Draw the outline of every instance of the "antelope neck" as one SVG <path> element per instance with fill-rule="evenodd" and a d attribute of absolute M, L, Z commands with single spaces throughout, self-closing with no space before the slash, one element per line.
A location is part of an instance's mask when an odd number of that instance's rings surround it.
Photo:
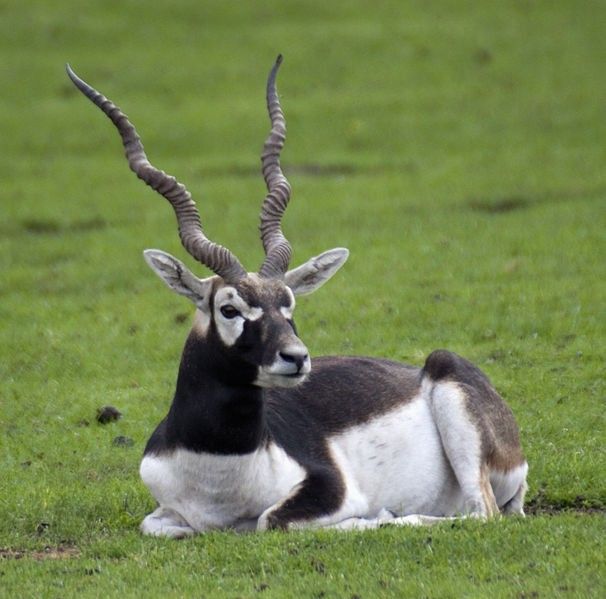
<path fill-rule="evenodd" d="M 206 343 L 194 334 L 189 337 L 183 352 L 174 399 L 167 417 L 167 440 L 170 445 L 195 451 L 219 454 L 245 454 L 255 451 L 267 438 L 264 399 L 264 390 L 249 383 L 256 376 L 256 369 L 252 366 L 239 364 L 234 368 L 233 360 L 215 351 Z"/>

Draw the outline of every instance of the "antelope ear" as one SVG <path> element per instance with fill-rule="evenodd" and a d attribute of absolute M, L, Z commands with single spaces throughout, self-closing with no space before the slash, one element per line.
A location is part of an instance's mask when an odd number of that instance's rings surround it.
<path fill-rule="evenodd" d="M 190 299 L 197 307 L 205 312 L 209 312 L 209 298 L 212 286 L 212 277 L 204 279 L 200 279 L 193 274 L 183 263 L 169 254 L 160 250 L 150 249 L 144 250 L 144 257 L 147 263 L 152 269 L 173 291 Z"/>
<path fill-rule="evenodd" d="M 334 248 L 312 258 L 300 266 L 287 272 L 284 279 L 285 283 L 292 291 L 296 295 L 303 295 L 312 293 L 320 287 L 334 275 L 345 262 L 349 255 L 349 251 L 344 248 Z"/>

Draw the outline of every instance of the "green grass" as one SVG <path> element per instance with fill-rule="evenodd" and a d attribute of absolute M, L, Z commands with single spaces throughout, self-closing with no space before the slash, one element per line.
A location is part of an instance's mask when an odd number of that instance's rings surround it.
<path fill-rule="evenodd" d="M 126 597 L 304 597 L 476 597 L 597 596 L 603 583 L 604 557 L 600 547 L 606 530 L 603 517 L 565 515 L 554 518 L 539 517 L 522 521 L 517 519 L 487 524 L 471 522 L 430 529 L 403 530 L 395 528 L 345 534 L 330 532 L 254 535 L 239 536 L 231 533 L 214 533 L 180 543 L 162 540 L 146 541 L 132 532 L 100 543 L 91 543 L 80 557 L 14 561 L 16 567 L 7 570 L 2 582 L 15 595 L 40 596 L 40 580 L 46 581 L 46 592 L 51 596 L 103 597 L 114 593 Z M 495 538 L 507 539 L 496 544 Z"/>
<path fill-rule="evenodd" d="M 606 336 L 606 150 L 605 5 L 597 2 L 217 2 L 31 2 L 0 2 L 0 177 L 0 454 L 0 596 L 329 597 L 436 596 L 505 597 L 598 596 L 605 585 L 604 550 L 606 484 L 604 351 Z M 521 520 L 337 535 L 326 531 L 242 536 L 219 532 L 180 543 L 140 538 L 136 527 L 154 503 L 137 477 L 138 461 L 148 435 L 167 410 L 192 310 L 185 300 L 167 292 L 141 259 L 141 249 L 156 246 L 183 258 L 170 208 L 128 172 L 116 133 L 106 119 L 72 88 L 62 69 L 65 62 L 121 106 L 136 122 L 152 161 L 184 181 L 198 200 L 207 234 L 230 247 L 251 270 L 262 261 L 256 221 L 264 189 L 258 170 L 260 148 L 267 131 L 264 97 L 265 76 L 278 51 L 286 56 L 278 82 L 290 132 L 282 160 L 295 192 L 283 226 L 295 249 L 294 264 L 333 245 L 350 247 L 351 260 L 328 287 L 299 302 L 297 321 L 301 336 L 314 354 L 341 353 L 385 356 L 419 364 L 432 349 L 445 346 L 473 360 L 486 371 L 516 413 L 530 467 L 529 507 L 541 514 Z M 104 427 L 95 422 L 96 409 L 107 403 L 119 407 L 124 418 Z M 132 448 L 112 445 L 118 434 L 134 439 Z"/>

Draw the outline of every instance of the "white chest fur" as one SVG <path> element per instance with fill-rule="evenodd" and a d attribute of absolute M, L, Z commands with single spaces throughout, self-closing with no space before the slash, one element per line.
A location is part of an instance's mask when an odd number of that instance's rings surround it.
<path fill-rule="evenodd" d="M 255 519 L 267 508 L 286 496 L 292 488 L 304 478 L 304 470 L 281 449 L 273 443 L 244 456 L 201 454 L 179 448 L 168 454 L 144 457 L 140 469 L 142 479 L 160 504 L 182 515 L 192 528 L 197 531 L 234 526 L 246 520 Z"/>

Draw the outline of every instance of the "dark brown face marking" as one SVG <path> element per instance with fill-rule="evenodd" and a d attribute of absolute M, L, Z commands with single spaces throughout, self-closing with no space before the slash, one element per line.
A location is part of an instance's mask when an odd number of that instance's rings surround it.
<path fill-rule="evenodd" d="M 290 307 L 293 303 L 292 293 L 283 282 L 277 280 L 267 279 L 262 279 L 255 274 L 251 274 L 245 279 L 234 285 L 240 297 L 252 307 L 261 307 L 265 312 L 282 307 Z"/>

